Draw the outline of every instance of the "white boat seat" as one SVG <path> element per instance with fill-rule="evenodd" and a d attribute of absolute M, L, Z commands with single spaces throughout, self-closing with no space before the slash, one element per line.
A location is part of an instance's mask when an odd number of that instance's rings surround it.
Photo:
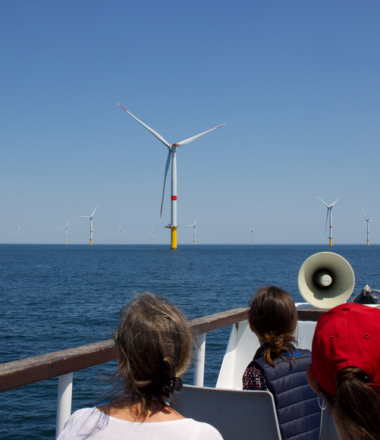
<path fill-rule="evenodd" d="M 177 401 L 180 406 L 175 408 L 182 416 L 199 421 L 208 423 L 215 427 L 221 434 L 224 440 L 281 440 L 273 396 L 269 391 L 254 391 L 232 390 L 190 386 L 184 386 L 182 391 L 177 399 Z"/>
<path fill-rule="evenodd" d="M 335 426 L 331 413 L 328 407 L 324 410 L 322 428 L 322 431 L 320 435 L 320 440 L 339 440 L 339 439 Z"/>

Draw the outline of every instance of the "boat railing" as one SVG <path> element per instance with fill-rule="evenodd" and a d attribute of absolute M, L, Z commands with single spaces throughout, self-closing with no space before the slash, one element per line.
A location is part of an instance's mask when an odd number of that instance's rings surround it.
<path fill-rule="evenodd" d="M 117 354 L 114 347 L 114 340 L 103 341 L 11 362 L 0 365 L 0 393 L 42 381 L 58 377 L 57 417 L 56 422 L 56 437 L 60 433 L 71 414 L 73 381 L 73 373 L 87 368 L 117 359 Z M 205 357 L 206 349 L 206 333 L 231 325 L 236 324 L 247 319 L 248 308 L 238 308 L 227 311 L 191 320 L 190 325 L 197 342 L 194 355 L 194 386 L 204 386 Z M 298 310 L 298 321 L 317 321 L 322 312 L 321 310 Z"/>

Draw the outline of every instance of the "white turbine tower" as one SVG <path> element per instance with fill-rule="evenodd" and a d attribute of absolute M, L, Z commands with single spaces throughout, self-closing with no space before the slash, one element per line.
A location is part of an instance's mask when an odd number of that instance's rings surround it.
<path fill-rule="evenodd" d="M 329 245 L 332 246 L 332 209 L 335 204 L 338 200 L 342 198 L 343 197 L 339 197 L 335 202 L 330 205 L 328 205 L 321 199 L 315 194 L 314 194 L 327 208 L 327 212 L 325 228 L 325 232 L 326 232 L 327 222 L 329 218 Z"/>
<path fill-rule="evenodd" d="M 19 235 L 19 244 L 21 244 L 21 234 L 23 234 L 23 232 L 22 232 L 19 224 L 19 229 L 14 235 L 20 234 Z"/>
<path fill-rule="evenodd" d="M 91 242 L 93 241 L 92 238 L 92 220 L 95 213 L 99 205 L 97 205 L 97 206 L 91 215 L 92 216 L 81 216 L 75 215 L 75 217 L 85 218 L 90 219 L 90 245 L 94 244 Z"/>
<path fill-rule="evenodd" d="M 369 222 L 374 220 L 370 220 L 369 217 L 368 219 L 364 210 L 364 207 L 363 209 L 364 216 L 365 218 L 365 222 L 364 222 L 362 227 L 360 231 L 361 232 L 365 224 L 367 223 L 367 245 L 369 245 Z"/>
<path fill-rule="evenodd" d="M 65 237 L 65 243 L 67 246 L 67 239 L 68 231 L 68 227 L 69 221 L 68 221 L 65 227 L 60 227 L 55 229 L 65 229 L 66 232 Z"/>
<path fill-rule="evenodd" d="M 193 225 L 184 225 L 187 227 L 193 227 L 193 244 L 196 245 L 196 224 L 198 217 L 197 217 Z"/>
<path fill-rule="evenodd" d="M 253 231 L 257 226 L 257 225 L 253 228 L 248 230 L 251 232 L 251 245 L 253 245 Z"/>
<path fill-rule="evenodd" d="M 120 223 L 119 226 L 119 231 L 116 236 L 117 237 L 120 233 L 120 245 L 122 245 L 122 233 L 124 232 L 120 226 Z"/>
<path fill-rule="evenodd" d="M 172 161 L 172 170 L 171 193 L 171 223 L 164 227 L 171 229 L 171 249 L 177 249 L 177 230 L 178 226 L 177 221 L 177 180 L 176 155 L 177 147 L 187 144 L 208 133 L 225 125 L 223 124 L 207 131 L 177 143 L 169 144 L 162 136 L 145 124 L 119 104 L 118 105 L 148 130 L 168 148 L 168 153 L 165 170 L 160 216 L 162 215 L 162 212 L 167 176 L 170 164 Z"/>
<path fill-rule="evenodd" d="M 153 246 L 153 240 L 154 236 L 153 229 L 152 227 L 151 233 L 150 233 L 146 236 L 150 236 L 151 234 L 151 243 Z"/>

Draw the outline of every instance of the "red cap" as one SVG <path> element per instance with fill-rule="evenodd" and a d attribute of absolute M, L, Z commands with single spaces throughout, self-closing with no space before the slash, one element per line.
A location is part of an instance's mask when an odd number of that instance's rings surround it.
<path fill-rule="evenodd" d="M 312 372 L 315 378 L 324 390 L 331 394 L 337 394 L 336 377 L 339 371 L 346 367 L 356 367 L 364 370 L 369 377 L 371 383 L 380 385 L 380 310 L 372 307 L 354 303 L 345 303 L 326 312 L 318 319 L 312 343 Z"/>

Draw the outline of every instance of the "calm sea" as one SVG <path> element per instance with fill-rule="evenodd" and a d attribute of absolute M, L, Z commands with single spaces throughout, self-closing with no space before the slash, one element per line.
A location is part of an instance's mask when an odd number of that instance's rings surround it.
<path fill-rule="evenodd" d="M 0 363 L 16 360 L 110 338 L 112 329 L 118 327 L 118 310 L 131 299 L 134 291 L 150 290 L 167 297 L 191 318 L 199 317 L 247 305 L 254 291 L 263 284 L 276 284 L 290 292 L 296 301 L 302 301 L 297 286 L 298 271 L 303 261 L 313 253 L 331 250 L 326 246 L 307 245 L 301 246 L 232 246 L 181 246 L 174 252 L 166 246 L 86 246 L 0 245 Z M 57 378 L 0 394 L 0 439 L 53 439 L 55 434 Z M 380 290 L 380 246 L 335 246 L 331 248 L 350 262 L 356 274 L 355 295 L 367 284 Z M 103 380 L 110 376 L 117 365 L 113 362 L 82 371 L 74 374 L 73 409 L 94 405 L 112 386 Z M 207 340 L 205 385 L 215 385 L 230 330 L 226 328 L 209 334 Z M 192 383 L 191 370 L 185 381 Z"/>

